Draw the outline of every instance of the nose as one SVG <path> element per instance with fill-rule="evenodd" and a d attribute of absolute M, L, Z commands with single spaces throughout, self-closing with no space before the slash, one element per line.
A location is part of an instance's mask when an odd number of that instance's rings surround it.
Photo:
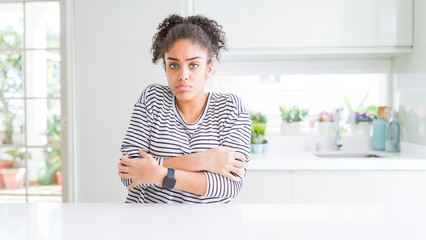
<path fill-rule="evenodd" d="M 185 66 L 183 66 L 180 71 L 179 76 L 179 80 L 185 81 L 189 80 L 189 69 Z"/>

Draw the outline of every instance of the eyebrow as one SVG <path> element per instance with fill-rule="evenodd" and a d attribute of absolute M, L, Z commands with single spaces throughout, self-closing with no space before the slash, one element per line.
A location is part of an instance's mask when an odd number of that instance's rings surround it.
<path fill-rule="evenodd" d="M 185 60 L 186 61 L 190 61 L 201 58 L 202 57 L 197 56 L 197 57 L 190 58 Z M 178 59 L 169 57 L 167 58 L 168 60 L 179 61 Z"/>

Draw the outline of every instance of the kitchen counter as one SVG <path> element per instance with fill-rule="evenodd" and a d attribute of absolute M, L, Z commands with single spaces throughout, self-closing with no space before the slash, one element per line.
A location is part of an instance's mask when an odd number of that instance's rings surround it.
<path fill-rule="evenodd" d="M 408 170 L 412 171 L 421 170 L 426 170 L 426 159 L 411 156 L 407 156 L 400 154 L 392 154 L 374 151 L 368 151 L 368 153 L 383 156 L 382 158 L 321 158 L 316 156 L 315 154 L 323 154 L 329 152 L 292 152 L 261 154 L 251 154 L 251 160 L 246 168 L 250 171 L 253 170 L 317 170 L 390 170 L 388 171 L 397 170 Z"/>
<path fill-rule="evenodd" d="M 426 170 L 426 146 L 411 143 L 401 142 L 401 153 L 389 153 L 382 151 L 375 151 L 371 149 L 371 137 L 365 136 L 342 136 L 344 145 L 340 151 L 334 150 L 333 139 L 328 136 L 294 136 L 268 135 L 268 149 L 266 154 L 251 154 L 251 160 L 246 168 L 250 171 L 285 171 L 300 170 L 313 171 L 318 170 L 322 171 L 345 170 L 373 170 L 406 171 Z M 366 153 L 384 156 L 381 158 L 320 158 L 314 155 L 327 153 L 335 154 L 344 153 Z M 318 145 L 320 146 L 320 151 L 315 151 Z"/>
<path fill-rule="evenodd" d="M 423 225 L 426 221 L 426 205 L 395 205 L 349 204 L 332 205 L 324 204 L 240 204 L 216 205 L 153 205 L 85 203 L 74 204 L 70 203 L 56 204 L 52 203 L 46 204 L 0 204 L 0 233 L 1 239 L 12 239 L 16 240 L 27 239 L 35 240 L 42 239 L 106 239 L 237 239 L 383 239 L 426 239 L 426 229 Z"/>

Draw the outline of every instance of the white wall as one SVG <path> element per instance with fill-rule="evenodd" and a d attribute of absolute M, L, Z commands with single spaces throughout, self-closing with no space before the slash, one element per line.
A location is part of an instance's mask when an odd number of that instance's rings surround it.
<path fill-rule="evenodd" d="M 400 113 L 400 119 L 403 129 L 403 141 L 418 144 L 426 145 L 426 58 L 426 1 L 422 0 L 414 0 L 414 27 L 413 50 L 412 54 L 394 58 L 392 64 L 393 71 L 394 99 L 394 108 L 399 109 Z"/>
<path fill-rule="evenodd" d="M 159 23 L 168 15 L 172 13 L 179 13 L 181 9 L 181 0 L 169 0 L 159 3 L 147 0 L 128 0 L 124 1 L 114 0 L 74 0 L 75 66 L 76 147 L 76 201 L 81 202 L 124 202 L 126 195 L 126 191 L 117 175 L 117 166 L 118 160 L 121 156 L 119 149 L 130 119 L 131 110 L 138 96 L 147 85 L 153 83 L 167 83 L 161 64 L 157 66 L 151 63 L 150 49 L 152 38 Z"/>

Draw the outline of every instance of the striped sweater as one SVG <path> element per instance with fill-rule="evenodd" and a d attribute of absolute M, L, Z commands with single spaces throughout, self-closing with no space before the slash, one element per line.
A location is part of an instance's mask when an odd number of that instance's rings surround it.
<path fill-rule="evenodd" d="M 250 158 L 250 142 L 251 126 L 248 114 L 240 99 L 236 95 L 230 94 L 209 93 L 207 102 L 201 115 L 195 123 L 186 123 L 178 111 L 174 96 L 168 87 L 160 85 L 150 85 L 143 92 L 135 104 L 128 129 L 121 147 L 122 155 L 129 154 L 131 158 L 141 158 L 137 151 L 141 149 L 152 155 L 161 166 L 164 158 L 170 158 L 208 150 L 220 146 L 226 146 L 231 147 L 246 157 L 246 163 Z M 207 190 L 203 196 L 175 189 L 166 189 L 156 184 L 141 184 L 129 191 L 126 202 L 130 203 L 227 203 L 238 194 L 244 182 L 234 182 L 223 176 L 212 172 L 204 171 L 207 181 Z M 131 179 L 122 179 L 123 184 L 127 186 L 131 184 Z"/>

